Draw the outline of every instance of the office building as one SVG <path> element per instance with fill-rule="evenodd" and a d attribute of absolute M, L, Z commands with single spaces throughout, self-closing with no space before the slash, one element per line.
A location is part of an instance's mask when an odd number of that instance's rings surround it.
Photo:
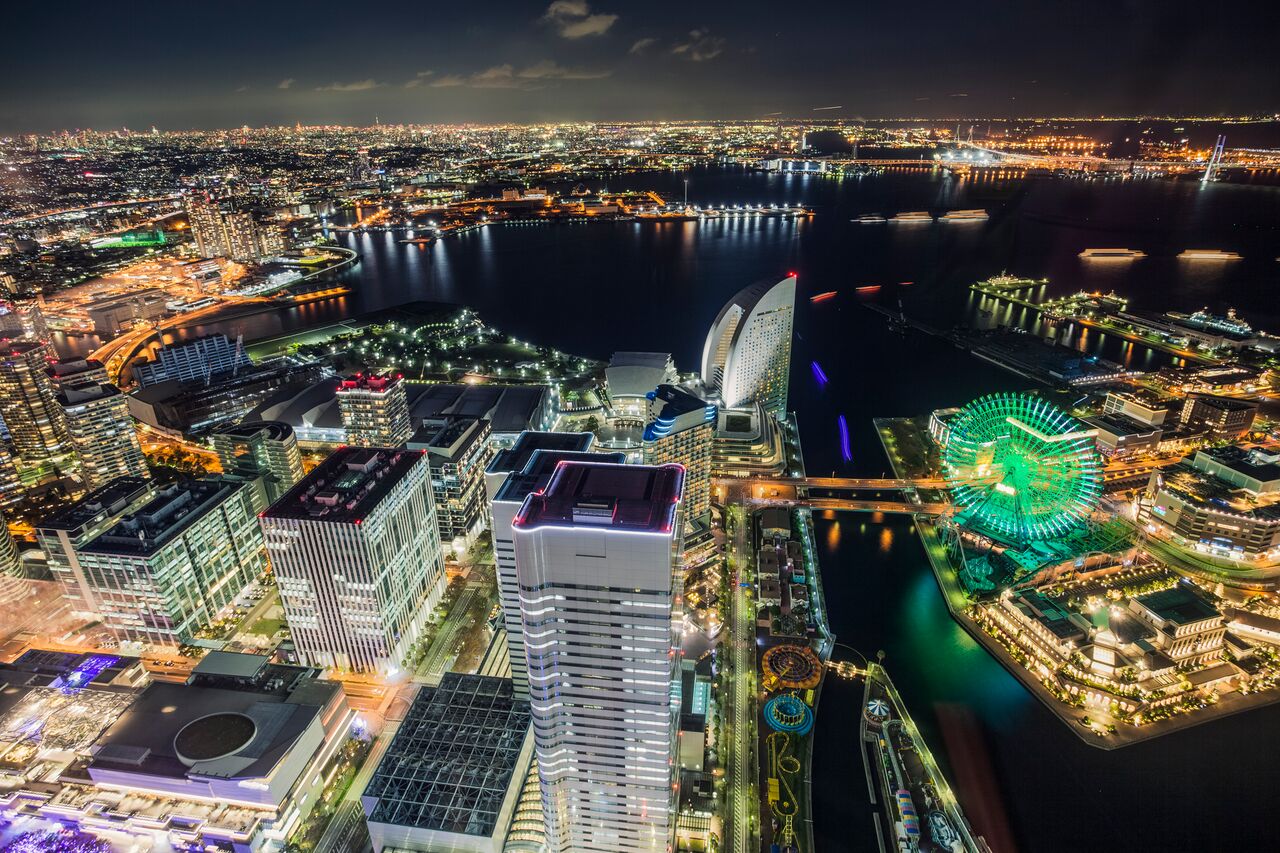
<path fill-rule="evenodd" d="M 54 385 L 45 371 L 54 360 L 52 345 L 42 341 L 17 340 L 4 343 L 0 348 L 0 415 L 8 429 L 17 455 L 25 459 L 43 459 L 67 453 L 71 448 L 63 411 L 56 401 Z"/>
<path fill-rule="evenodd" d="M 310 665 L 357 671 L 387 671 L 400 666 L 445 587 L 443 561 L 434 512 L 429 464 L 425 453 L 401 449 L 349 447 L 337 450 L 259 517 L 292 636 L 300 658 Z"/>
<path fill-rule="evenodd" d="M 93 490 L 77 501 L 40 520 L 36 525 L 37 541 L 46 555 L 48 568 L 54 579 L 59 582 L 73 612 L 87 616 L 98 613 L 98 607 L 89 578 L 80 562 L 78 550 L 86 544 L 116 524 L 120 519 L 149 502 L 154 493 L 153 483 L 143 477 L 123 477 Z"/>
<path fill-rule="evenodd" d="M 1257 401 L 1201 394 L 1189 394 L 1184 401 L 1180 417 L 1182 425 L 1190 430 L 1207 432 L 1210 440 L 1230 440 L 1238 438 L 1250 430 L 1256 417 L 1259 406 Z"/>
<path fill-rule="evenodd" d="M 623 351 L 614 353 L 605 372 L 605 388 L 609 404 L 610 420 L 631 422 L 640 427 L 648 420 L 649 401 L 647 395 L 660 385 L 667 384 L 673 385 L 679 380 L 672 356 L 668 353 L 659 353 Z"/>
<path fill-rule="evenodd" d="M 0 665 L 0 680 L 9 701 L 0 712 L 0 732 L 35 714 L 44 719 L 39 740 L 32 749 L 10 754 L 8 783 L 0 797 L 0 823 L 23 823 L 35 818 L 100 839 L 107 848 L 170 848 L 233 853 L 279 853 L 326 793 L 326 775 L 349 740 L 355 716 L 338 683 L 317 679 L 314 670 L 270 663 L 266 656 L 213 651 L 200 660 L 187 683 L 150 682 L 138 659 L 106 654 L 82 654 L 32 650 L 12 665 Z"/>
<path fill-rule="evenodd" d="M 185 481 L 156 491 L 152 499 L 118 520 L 114 525 L 76 550 L 78 560 L 101 620 L 123 640 L 173 647 L 193 640 L 201 627 L 209 623 L 266 569 L 262 538 L 254 519 L 251 490 L 243 483 L 218 478 Z"/>
<path fill-rule="evenodd" d="M 413 851 L 421 853 L 502 853 L 533 753 L 528 701 L 514 697 L 510 679 L 449 672 L 437 687 L 422 686 L 361 797 L 374 852 Z"/>
<path fill-rule="evenodd" d="M 595 461 L 619 463 L 625 461 L 622 453 L 599 454 L 591 452 L 593 437 L 590 433 L 525 432 L 513 447 L 498 452 L 486 472 L 499 598 L 503 612 L 514 691 L 518 698 L 529 698 L 528 672 L 523 637 L 520 594 L 515 558 L 515 545 L 512 524 L 526 497 L 546 486 L 559 463 L 567 461 Z"/>
<path fill-rule="evenodd" d="M 1110 458 L 1123 458 L 1157 451 L 1163 435 L 1163 429 L 1158 426 L 1153 426 L 1117 412 L 1112 414 L 1084 418 L 1083 422 L 1096 431 L 1095 443 L 1100 453 Z"/>
<path fill-rule="evenodd" d="M 1159 427 L 1164 425 L 1171 408 L 1178 401 L 1141 390 L 1119 392 L 1109 390 L 1104 400 L 1103 413 L 1107 415 L 1120 414 L 1149 426 Z"/>
<path fill-rule="evenodd" d="M 159 348 L 153 361 L 131 366 L 133 376 L 140 386 L 147 387 L 169 380 L 206 383 L 220 380 L 224 374 L 232 374 L 254 366 L 244 351 L 240 340 L 233 341 L 223 334 L 214 334 L 196 338 L 186 342 L 167 345 Z"/>
<path fill-rule="evenodd" d="M 97 360 L 81 358 L 65 358 L 54 362 L 45 370 L 56 389 L 60 390 L 67 386 L 91 383 L 105 384 L 109 382 L 109 377 L 103 364 Z"/>
<path fill-rule="evenodd" d="M 554 853 L 641 851 L 666 852 L 674 837 L 674 778 L 676 715 L 673 693 L 679 658 L 680 595 L 683 581 L 679 568 L 679 505 L 684 479 L 683 468 L 566 462 L 559 464 L 546 487 L 527 496 L 513 524 L 536 749 L 547 830 L 547 847 Z"/>
<path fill-rule="evenodd" d="M 211 441 L 225 474 L 260 481 L 263 504 L 258 507 L 258 512 L 278 500 L 304 476 L 302 460 L 293 429 L 286 423 L 253 421 L 221 428 L 212 434 Z"/>
<path fill-rule="evenodd" d="M 677 386 L 664 384 L 649 392 L 649 417 L 643 433 L 643 460 L 646 465 L 677 463 L 685 467 L 685 480 L 682 504 L 687 537 L 691 521 L 707 516 L 710 510 L 712 445 L 718 416 L 718 407 Z"/>
<path fill-rule="evenodd" d="M 411 424 L 453 417 L 482 418 L 490 422 L 490 440 L 495 448 L 510 447 L 524 430 L 549 430 L 557 416 L 556 397 L 553 388 L 545 385 L 508 386 L 489 384 L 430 384 L 414 383 L 404 387 Z M 255 419 L 284 421 L 294 427 L 299 441 L 341 443 L 348 441 L 336 391 L 343 380 L 330 378 L 315 380 L 307 387 L 280 393 L 262 403 L 252 415 Z"/>
<path fill-rule="evenodd" d="M 774 284 L 763 282 L 749 286 L 734 296 L 719 313 L 705 341 L 702 358 L 701 379 L 708 393 L 717 396 L 722 405 L 732 408 L 759 401 L 767 413 L 780 420 L 786 417 L 789 380 L 796 278 L 790 276 Z"/>
<path fill-rule="evenodd" d="M 167 380 L 135 390 L 128 395 L 128 406 L 134 418 L 160 431 L 180 436 L 184 434 L 200 434 L 238 420 L 273 396 L 294 394 L 318 380 L 322 371 L 321 362 L 313 362 L 300 365 L 284 358 L 263 360 L 251 368 L 211 376 L 211 382 Z"/>
<path fill-rule="evenodd" d="M 437 524 L 442 545 L 446 548 L 466 549 L 488 525 L 484 474 L 494 452 L 490 444 L 490 429 L 488 420 L 458 417 L 424 423 L 406 444 L 409 449 L 425 451 L 429 460 Z"/>
<path fill-rule="evenodd" d="M 371 447 L 398 447 L 404 445 L 414 432 L 409 413 L 403 378 L 398 375 L 392 376 L 358 373 L 353 377 L 341 381 L 337 388 L 336 396 L 347 443 Z"/>
<path fill-rule="evenodd" d="M 149 477 L 150 473 L 140 446 L 134 421 L 129 414 L 126 398 L 114 385 L 94 383 L 68 386 L 58 393 L 57 399 L 64 412 L 72 447 L 79 458 L 81 478 L 88 489 L 95 489 L 123 476 Z"/>
<path fill-rule="evenodd" d="M 109 296 L 89 302 L 83 307 L 97 334 L 105 337 L 114 337 L 122 331 L 133 328 L 137 324 L 161 318 L 174 312 L 168 307 L 172 299 L 166 291 L 158 288 L 147 288 L 119 295 Z"/>
<path fill-rule="evenodd" d="M 1153 472 L 1145 494 L 1139 502 L 1138 519 L 1150 533 L 1157 533 L 1179 545 L 1215 557 L 1236 561 L 1269 563 L 1280 560 L 1280 455 L 1237 447 L 1197 451 L 1190 461 Z"/>

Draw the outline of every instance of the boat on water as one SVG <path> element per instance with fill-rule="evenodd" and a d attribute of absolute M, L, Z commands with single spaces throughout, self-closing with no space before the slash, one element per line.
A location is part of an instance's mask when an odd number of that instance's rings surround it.
<path fill-rule="evenodd" d="M 1190 260 L 1211 260 L 1218 261 L 1237 260 L 1241 259 L 1241 255 L 1235 252 L 1223 250 L 1209 249 L 1187 249 L 1178 255 L 1179 259 Z"/>
<path fill-rule="evenodd" d="M 941 221 L 946 222 L 984 221 L 989 218 L 988 214 L 985 210 L 979 209 L 950 210 L 941 217 Z"/>
<path fill-rule="evenodd" d="M 1146 257 L 1145 253 L 1139 250 L 1124 248 L 1088 248 L 1079 253 L 1078 257 L 1085 259 L 1110 260 L 1123 260 L 1138 259 Z"/>
<path fill-rule="evenodd" d="M 430 236 L 409 237 L 398 239 L 397 242 L 401 244 L 430 245 L 434 243 L 437 239 L 434 235 Z"/>
<path fill-rule="evenodd" d="M 912 212 L 901 212 L 894 216 L 891 221 L 902 223 L 930 223 L 934 221 L 934 217 L 929 213 L 925 211 L 916 211 Z"/>
<path fill-rule="evenodd" d="M 887 221 L 885 217 L 877 214 L 867 214 L 856 217 L 850 221 L 862 224 L 875 224 L 884 223 Z"/>
<path fill-rule="evenodd" d="M 825 301 L 834 297 L 839 293 L 836 291 L 830 291 L 815 295 L 810 298 L 811 303 L 817 303 Z"/>

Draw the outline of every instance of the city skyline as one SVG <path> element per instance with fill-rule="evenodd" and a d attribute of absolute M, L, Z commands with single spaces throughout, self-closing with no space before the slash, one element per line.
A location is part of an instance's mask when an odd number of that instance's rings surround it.
<path fill-rule="evenodd" d="M 353 22 L 348 8 L 277 5 L 217 23 L 195 9 L 179 9 L 140 28 L 133 19 L 85 4 L 72 4 L 68 26 L 52 52 L 39 40 L 21 40 L 7 53 L 6 90 L 0 97 L 0 133 L 19 133 L 81 128 L 207 129 L 251 125 L 576 121 L 595 120 L 769 118 L 1005 117 L 1033 115 L 1168 115 L 1271 114 L 1280 95 L 1280 83 L 1267 67 L 1264 30 L 1207 17 L 1184 19 L 1143 0 L 1120 8 L 1092 2 L 1067 14 L 1045 8 L 970 4 L 961 13 L 946 4 L 850 10 L 827 3 L 761 28 L 760 9 L 724 4 L 648 4 L 643 10 L 607 0 L 556 0 L 548 3 L 500 3 L 480 11 L 447 6 L 431 10 L 375 8 Z M 21 8 L 11 12 L 14 33 L 41 26 L 40 12 Z M 352 40 L 364 30 L 370 41 Z"/>

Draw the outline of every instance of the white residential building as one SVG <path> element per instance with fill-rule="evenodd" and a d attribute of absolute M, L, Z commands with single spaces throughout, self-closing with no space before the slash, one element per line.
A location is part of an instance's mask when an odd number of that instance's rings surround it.
<path fill-rule="evenodd" d="M 127 399 L 115 385 L 92 383 L 63 387 L 56 397 L 64 412 L 72 446 L 79 458 L 81 466 L 81 477 L 88 489 L 96 489 L 121 476 L 134 476 L 146 478 L 150 476 L 138 438 L 134 420 L 129 414 Z"/>

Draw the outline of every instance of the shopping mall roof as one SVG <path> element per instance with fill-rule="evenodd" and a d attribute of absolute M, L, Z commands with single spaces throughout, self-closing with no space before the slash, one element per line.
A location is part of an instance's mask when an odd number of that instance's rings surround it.
<path fill-rule="evenodd" d="M 422 687 L 363 794 L 369 823 L 394 825 L 471 836 L 491 836 L 507 828 L 496 826 L 507 800 L 524 781 L 520 760 L 531 720 L 528 701 L 514 699 L 511 679 L 447 672 L 438 687 Z"/>

